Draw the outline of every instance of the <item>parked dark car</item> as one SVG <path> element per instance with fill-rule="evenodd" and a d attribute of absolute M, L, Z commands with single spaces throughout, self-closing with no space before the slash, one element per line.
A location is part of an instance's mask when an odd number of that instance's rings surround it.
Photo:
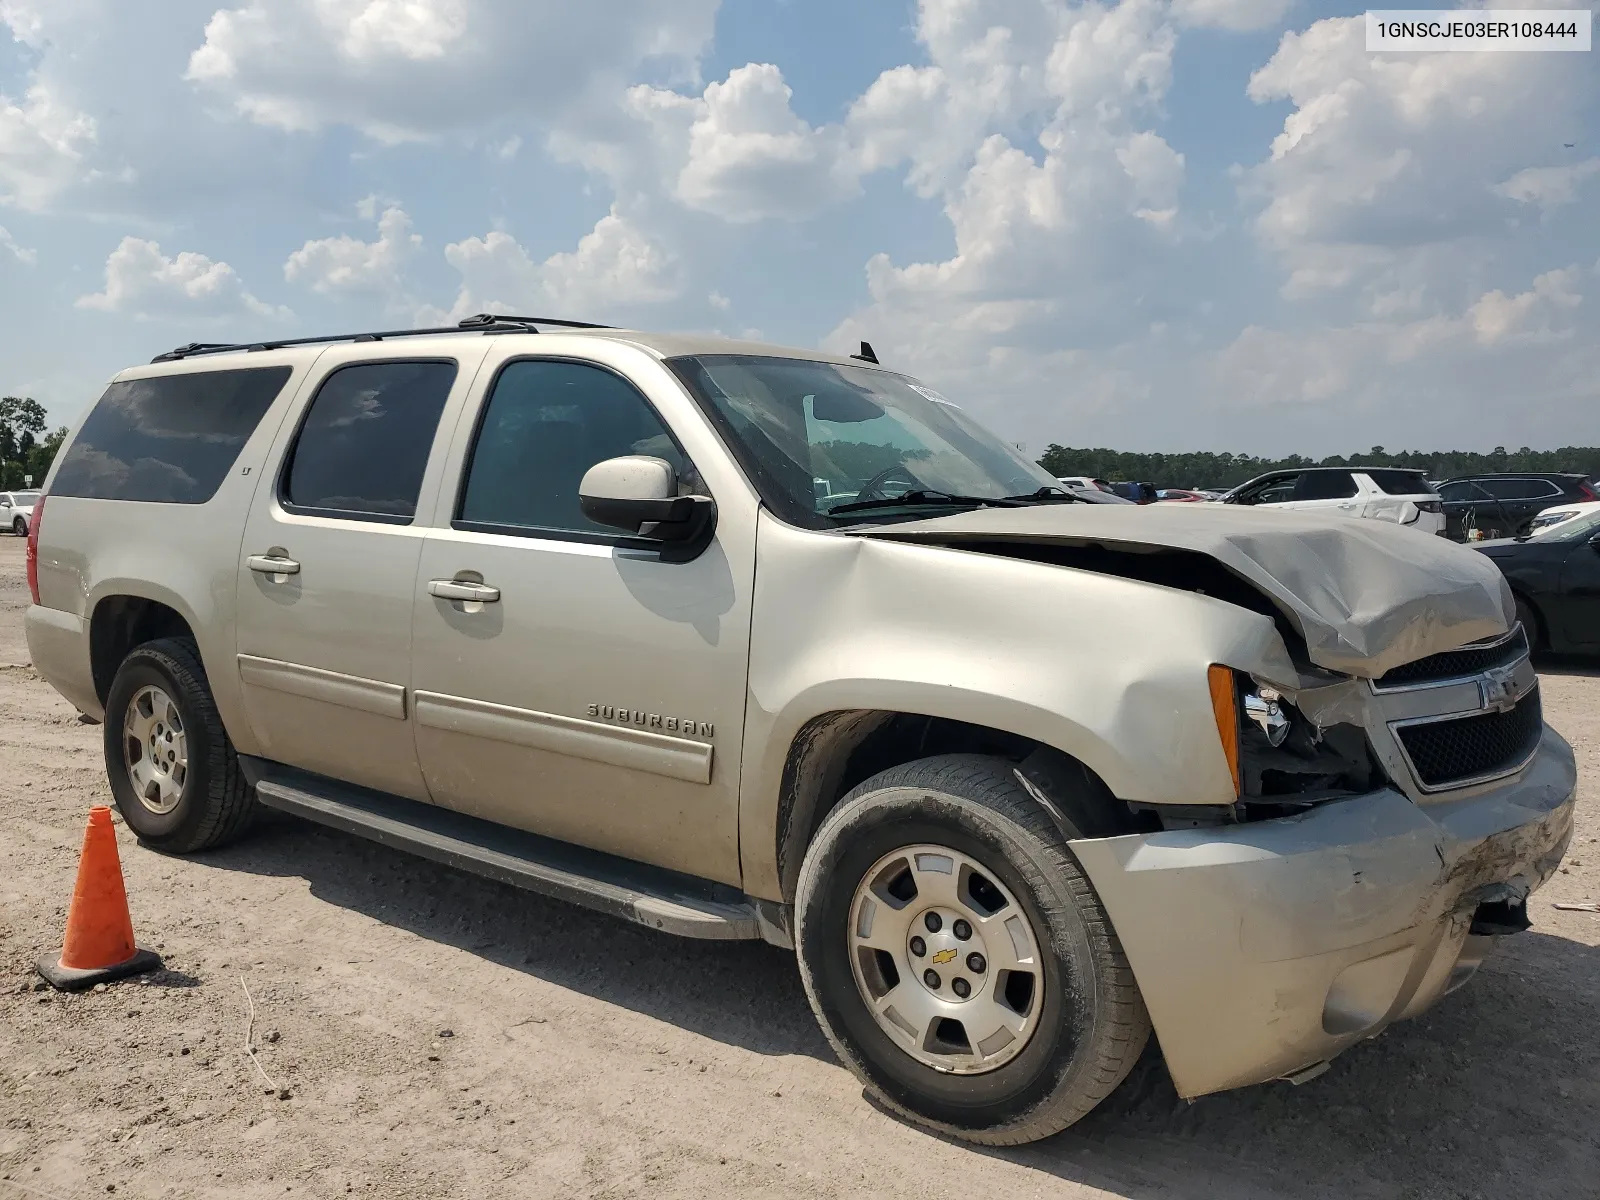
<path fill-rule="evenodd" d="M 1517 603 L 1518 615 L 1533 645 L 1558 652 L 1592 654 L 1600 651 L 1600 510 L 1550 529 L 1536 536 L 1474 543 L 1474 548 L 1497 562 L 1511 587 Z"/>
<path fill-rule="evenodd" d="M 1454 478 L 1439 485 L 1438 490 L 1446 516 L 1445 535 L 1457 541 L 1466 541 L 1468 529 L 1477 528 L 1489 539 L 1521 536 L 1528 533 L 1532 518 L 1544 509 L 1556 504 L 1600 500 L 1600 493 L 1583 474 L 1523 472 L 1481 474 Z"/>
<path fill-rule="evenodd" d="M 1152 482 L 1113 482 L 1111 486 L 1115 494 L 1139 504 L 1145 504 L 1154 503 L 1158 498 L 1158 492 Z"/>

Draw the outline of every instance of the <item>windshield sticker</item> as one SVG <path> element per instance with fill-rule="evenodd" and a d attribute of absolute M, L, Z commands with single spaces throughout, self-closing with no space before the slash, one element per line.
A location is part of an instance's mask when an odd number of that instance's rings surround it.
<path fill-rule="evenodd" d="M 909 387 L 925 398 L 933 402 L 954 408 L 960 407 L 945 397 L 929 388 L 912 382 Z"/>

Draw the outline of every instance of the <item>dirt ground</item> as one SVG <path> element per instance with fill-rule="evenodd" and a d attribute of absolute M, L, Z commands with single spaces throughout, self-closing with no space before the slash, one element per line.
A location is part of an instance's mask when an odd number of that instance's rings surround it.
<path fill-rule="evenodd" d="M 87 807 L 107 801 L 98 728 L 86 725 L 26 665 L 22 542 L 0 540 L 0 1200 L 91 1196 L 696 1197 L 718 1196 L 1049 1197 L 1590 1197 L 1600 1193 L 1600 915 L 1554 910 L 1552 902 L 1600 898 L 1600 675 L 1583 667 L 1549 665 L 1542 675 L 1549 718 L 1578 748 L 1584 778 L 1578 832 L 1566 867 L 1531 905 L 1534 930 L 1511 939 L 1471 985 L 1427 1014 L 1345 1054 L 1320 1078 L 1298 1089 L 1278 1083 L 1182 1104 L 1153 1053 L 1124 1089 L 1077 1127 L 1040 1145 L 1000 1152 L 980 1151 L 920 1133 L 873 1108 L 832 1056 L 810 1017 L 790 955 L 769 946 L 678 941 L 283 817 L 235 847 L 190 859 L 164 858 L 119 835 L 137 935 L 166 957 L 164 973 L 77 997 L 33 992 L 33 958 L 58 946 Z M 251 1003 L 260 1063 L 271 1089 L 242 1051 Z"/>

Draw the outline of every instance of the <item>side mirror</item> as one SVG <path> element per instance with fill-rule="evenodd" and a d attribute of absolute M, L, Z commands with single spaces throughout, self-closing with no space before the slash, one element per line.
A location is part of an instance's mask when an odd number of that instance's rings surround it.
<path fill-rule="evenodd" d="M 581 512 L 593 521 L 663 544 L 663 558 L 681 562 L 695 556 L 708 544 L 715 527 L 715 502 L 708 496 L 678 496 L 675 470 L 664 460 L 650 456 L 636 455 L 608 459 L 589 468 L 578 485 Z"/>

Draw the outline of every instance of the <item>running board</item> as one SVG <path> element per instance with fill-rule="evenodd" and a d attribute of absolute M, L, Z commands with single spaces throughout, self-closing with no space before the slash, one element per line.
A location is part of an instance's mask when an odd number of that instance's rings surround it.
<path fill-rule="evenodd" d="M 736 889 L 522 831 L 449 810 L 350 785 L 265 760 L 241 755 L 241 763 L 263 805 L 475 874 L 681 936 L 715 940 L 763 939 L 764 933 L 756 904 Z"/>

